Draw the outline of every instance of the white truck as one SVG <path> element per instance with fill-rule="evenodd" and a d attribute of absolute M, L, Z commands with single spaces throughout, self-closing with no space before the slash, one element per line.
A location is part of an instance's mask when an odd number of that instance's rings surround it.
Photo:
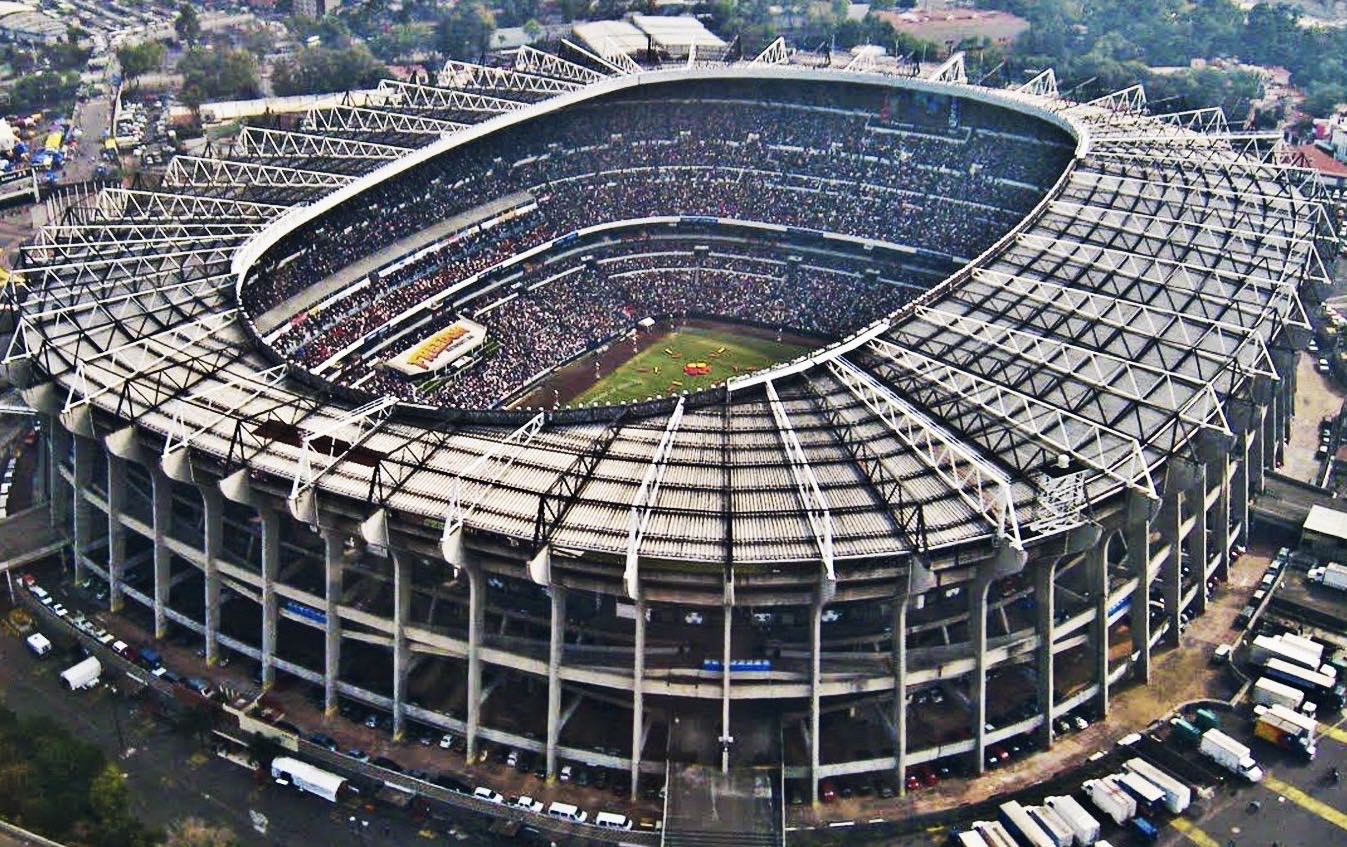
<path fill-rule="evenodd" d="M 92 688 L 98 683 L 102 669 L 101 664 L 96 657 L 90 656 L 73 666 L 60 673 L 60 677 L 63 683 L 72 691 Z"/>
<path fill-rule="evenodd" d="M 1335 563 L 1330 563 L 1325 566 L 1310 569 L 1308 573 L 1308 579 L 1312 582 L 1320 584 L 1325 587 L 1340 590 L 1347 590 L 1347 566 Z"/>
<path fill-rule="evenodd" d="M 1219 730 L 1212 728 L 1203 733 L 1198 749 L 1201 754 L 1208 757 L 1227 770 L 1242 777 L 1251 783 L 1260 782 L 1265 774 L 1252 757 L 1250 749 Z"/>
<path fill-rule="evenodd" d="M 1025 806 L 1025 809 L 1042 830 L 1053 842 L 1056 847 L 1071 847 L 1074 840 L 1074 833 L 1072 829 L 1055 811 L 1047 806 Z"/>
<path fill-rule="evenodd" d="M 1269 706 L 1280 705 L 1313 717 L 1316 711 L 1316 704 L 1306 699 L 1303 691 L 1294 687 L 1267 677 L 1260 677 L 1254 684 L 1251 694 L 1252 702 L 1256 705 Z"/>
<path fill-rule="evenodd" d="M 1173 814 L 1182 814 L 1190 804 L 1192 799 L 1191 787 L 1186 783 L 1169 774 L 1150 762 L 1139 758 L 1134 758 L 1124 762 L 1124 769 L 1143 778 L 1164 793 L 1163 805 Z"/>
<path fill-rule="evenodd" d="M 1282 636 L 1259 635 L 1250 644 L 1250 659 L 1255 665 L 1266 666 L 1272 659 L 1280 659 L 1304 667 L 1309 670 L 1319 672 L 1321 667 L 1320 657 L 1322 650 L 1316 650 L 1296 641 L 1288 640 Z"/>
<path fill-rule="evenodd" d="M 1136 815 L 1137 808 L 1136 799 L 1119 787 L 1108 778 L 1087 781 L 1082 784 L 1082 789 L 1094 805 L 1117 824 L 1121 825 Z"/>
<path fill-rule="evenodd" d="M 1045 797 L 1044 804 L 1054 811 L 1072 828 L 1077 847 L 1088 847 L 1096 842 L 1100 835 L 1100 823 L 1071 795 Z"/>

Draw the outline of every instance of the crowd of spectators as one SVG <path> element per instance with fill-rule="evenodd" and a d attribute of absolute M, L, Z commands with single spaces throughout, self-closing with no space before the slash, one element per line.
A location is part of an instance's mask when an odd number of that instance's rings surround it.
<path fill-rule="evenodd" d="M 839 109 L 781 90 L 768 99 L 621 99 L 576 107 L 548 118 L 545 133 L 530 123 L 481 138 L 349 200 L 273 249 L 244 288 L 243 307 L 258 315 L 335 272 L 425 228 L 504 196 L 527 192 L 538 207 L 505 226 L 456 233 L 453 243 L 307 315 L 280 343 L 282 353 L 311 368 L 383 327 L 394 317 L 452 287 L 464 287 L 513 255 L 586 227 L 614 221 L 668 215 L 730 218 L 832 232 L 913 246 L 957 259 L 975 256 L 1028 212 L 1071 155 L 1064 135 L 1027 117 L 977 104 L 935 103 L 914 93 L 851 93 Z M 497 353 L 433 390 L 435 402 L 491 405 L 543 371 L 628 327 L 634 318 L 686 310 L 835 336 L 895 308 L 912 288 L 869 278 L 825 260 L 785 269 L 782 257 L 766 258 L 742 250 L 694 269 L 685 255 L 670 265 L 571 267 L 563 278 L 524 292 L 483 316 Z M 340 377 L 363 376 L 365 387 L 426 399 L 424 388 L 342 361 Z M 460 304 L 436 315 L 442 324 L 475 306 Z M 613 263 L 663 262 L 629 255 Z"/>

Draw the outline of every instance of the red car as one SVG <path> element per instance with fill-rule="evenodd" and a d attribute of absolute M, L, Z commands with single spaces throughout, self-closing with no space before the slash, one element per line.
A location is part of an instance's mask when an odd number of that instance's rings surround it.
<path fill-rule="evenodd" d="M 916 767 L 916 776 L 920 779 L 922 784 L 927 787 L 933 787 L 940 782 L 939 777 L 931 766 L 927 764 L 923 764 Z"/>
<path fill-rule="evenodd" d="M 916 775 L 916 774 L 909 772 L 905 780 L 905 787 L 909 792 L 919 790 L 922 786 L 921 782 Z"/>
<path fill-rule="evenodd" d="M 827 803 L 833 802 L 836 798 L 836 792 L 834 784 L 831 780 L 825 780 L 820 782 L 819 787 L 819 797 L 822 802 Z"/>

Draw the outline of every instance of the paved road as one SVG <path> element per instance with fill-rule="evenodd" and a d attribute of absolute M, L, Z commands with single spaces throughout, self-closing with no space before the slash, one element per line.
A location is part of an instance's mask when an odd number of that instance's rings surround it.
<path fill-rule="evenodd" d="M 139 709 L 137 703 L 106 688 L 73 694 L 59 687 L 57 676 L 63 666 L 54 653 L 45 660 L 34 659 L 14 636 L 0 634 L 0 702 L 21 715 L 49 714 L 120 762 L 132 790 L 135 812 L 146 822 L 160 826 L 190 814 L 234 829 L 241 845 L 421 845 L 428 839 L 457 841 L 469 847 L 499 843 L 461 831 L 451 822 L 435 822 L 423 830 L 401 814 L 370 808 L 337 807 L 316 798 L 294 794 L 269 784 L 260 784 L 243 768 L 202 751 L 197 744 Z M 255 810 L 267 818 L 266 834 L 254 831 L 250 814 Z M 355 816 L 359 832 L 353 832 L 350 818 Z"/>

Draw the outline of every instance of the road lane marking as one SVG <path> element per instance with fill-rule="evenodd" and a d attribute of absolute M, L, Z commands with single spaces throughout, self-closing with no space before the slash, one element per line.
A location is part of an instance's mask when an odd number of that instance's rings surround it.
<path fill-rule="evenodd" d="M 1342 829 L 1347 830 L 1347 814 L 1322 801 L 1312 797 L 1300 789 L 1281 780 L 1267 773 L 1262 783 L 1269 789 L 1325 820 Z"/>
<path fill-rule="evenodd" d="M 1186 818 L 1176 817 L 1170 824 L 1197 847 L 1222 847 L 1218 842 L 1195 824 Z"/>
<path fill-rule="evenodd" d="M 1347 730 L 1342 729 L 1337 725 L 1332 725 L 1320 724 L 1321 734 L 1329 737 L 1341 743 L 1347 744 Z"/>

